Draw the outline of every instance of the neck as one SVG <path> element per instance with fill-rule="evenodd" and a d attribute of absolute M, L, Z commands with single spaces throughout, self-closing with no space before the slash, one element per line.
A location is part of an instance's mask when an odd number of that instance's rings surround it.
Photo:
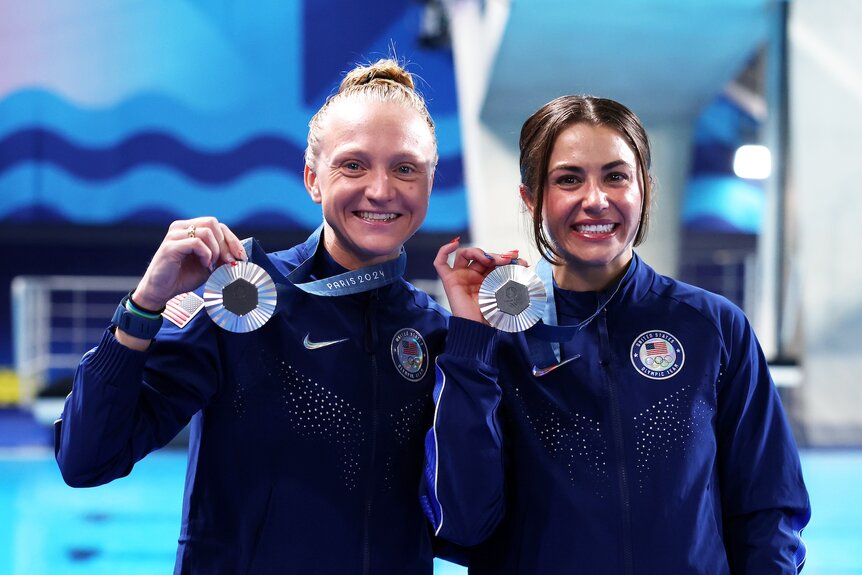
<path fill-rule="evenodd" d="M 600 292 L 606 290 L 624 276 L 632 260 L 632 255 L 620 262 L 612 262 L 617 265 L 594 266 L 576 265 L 570 262 L 553 266 L 553 276 L 557 286 L 565 290 L 579 292 Z"/>
<path fill-rule="evenodd" d="M 387 254 L 380 256 L 368 258 L 363 258 L 348 250 L 343 249 L 335 240 L 331 238 L 332 234 L 325 234 L 323 240 L 323 247 L 336 263 L 348 270 L 354 270 L 378 264 L 395 259 L 400 255 L 401 247 L 393 253 Z"/>

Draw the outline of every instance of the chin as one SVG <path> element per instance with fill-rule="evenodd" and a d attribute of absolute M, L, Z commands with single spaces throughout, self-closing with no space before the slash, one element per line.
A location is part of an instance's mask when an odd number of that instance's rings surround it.
<path fill-rule="evenodd" d="M 401 244 L 397 244 L 390 245 L 382 245 L 368 246 L 362 249 L 361 252 L 365 260 L 371 260 L 383 258 L 393 255 L 393 254 L 397 255 Z"/>
<path fill-rule="evenodd" d="M 580 267 L 587 267 L 591 268 L 600 267 L 605 267 L 610 265 L 617 259 L 618 255 L 600 254 L 587 254 L 568 251 L 565 255 L 566 255 L 565 259 L 567 263 Z"/>

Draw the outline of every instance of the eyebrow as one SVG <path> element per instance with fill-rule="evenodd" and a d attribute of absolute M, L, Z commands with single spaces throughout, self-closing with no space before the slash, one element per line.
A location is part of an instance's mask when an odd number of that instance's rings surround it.
<path fill-rule="evenodd" d="M 557 170 L 563 170 L 569 172 L 583 173 L 585 169 L 579 166 L 567 164 L 562 164 L 550 168 L 550 172 Z M 607 163 L 601 167 L 602 171 L 607 171 L 622 165 L 634 169 L 634 166 L 621 159 Z"/>
<path fill-rule="evenodd" d="M 370 154 L 366 149 L 360 146 L 348 146 L 336 150 L 331 157 L 332 164 L 336 164 L 346 158 L 355 158 L 365 160 Z M 399 162 L 411 162 L 419 164 L 434 161 L 431 159 L 423 159 L 421 154 L 418 154 L 408 149 L 393 153 L 389 158 L 390 161 Z"/>

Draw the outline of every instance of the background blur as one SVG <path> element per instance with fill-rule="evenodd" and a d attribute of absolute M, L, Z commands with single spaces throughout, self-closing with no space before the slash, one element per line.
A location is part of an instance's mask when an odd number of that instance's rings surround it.
<path fill-rule="evenodd" d="M 535 262 L 518 196 L 517 137 L 522 121 L 542 103 L 565 93 L 588 93 L 618 99 L 640 115 L 652 139 L 657 195 L 649 238 L 637 251 L 657 270 L 725 295 L 745 309 L 761 340 L 801 447 L 814 503 L 814 547 L 808 573 L 862 573 L 862 561 L 847 550 L 862 548 L 862 450 L 862 295 L 855 232 L 862 215 L 860 144 L 862 137 L 862 2 L 851 0 L 382 0 L 362 5 L 344 0 L 41 0 L 28 3 L 0 0 L 0 250 L 7 258 L 0 270 L 0 493 L 0 573 L 169 573 L 179 525 L 183 436 L 174 452 L 154 454 L 130 477 L 95 491 L 65 488 L 51 458 L 50 423 L 58 414 L 81 354 L 97 342 L 119 298 L 136 284 L 171 220 L 213 214 L 245 237 L 254 235 L 271 251 L 294 245 L 321 221 L 319 207 L 308 199 L 301 180 L 308 121 L 352 65 L 395 54 L 408 62 L 437 124 L 440 158 L 428 220 L 408 246 L 410 280 L 439 295 L 431 262 L 438 246 L 456 236 L 494 252 L 518 248 Z M 143 532 L 118 538 L 119 552 L 109 550 L 118 515 Z M 152 501 L 164 506 L 152 522 Z M 108 509 L 98 506 L 119 493 Z"/>

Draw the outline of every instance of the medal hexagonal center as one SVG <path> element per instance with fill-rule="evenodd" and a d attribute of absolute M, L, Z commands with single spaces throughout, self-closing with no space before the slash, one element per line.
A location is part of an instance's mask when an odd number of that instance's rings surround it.
<path fill-rule="evenodd" d="M 530 301 L 528 290 L 526 286 L 513 280 L 509 280 L 494 293 L 496 299 L 497 307 L 503 312 L 510 315 L 517 315 L 529 307 Z"/>
<path fill-rule="evenodd" d="M 223 305 L 227 310 L 237 315 L 244 315 L 250 312 L 256 308 L 258 304 L 258 292 L 256 287 L 250 282 L 244 279 L 240 278 L 225 286 L 222 291 Z"/>

